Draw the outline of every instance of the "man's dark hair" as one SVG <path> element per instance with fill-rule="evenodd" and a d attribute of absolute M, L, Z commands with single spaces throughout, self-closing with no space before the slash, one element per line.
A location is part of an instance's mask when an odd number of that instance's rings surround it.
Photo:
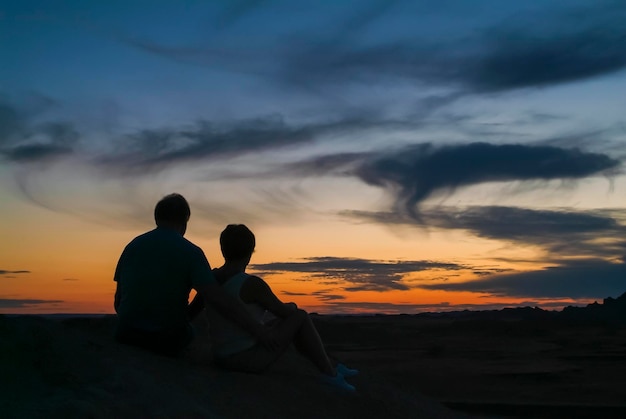
<path fill-rule="evenodd" d="M 255 236 L 244 224 L 229 224 L 220 235 L 220 247 L 225 260 L 234 260 L 248 257 L 253 253 L 255 246 Z"/>
<path fill-rule="evenodd" d="M 190 208 L 185 198 L 181 195 L 177 193 L 172 193 L 162 198 L 156 205 L 154 211 L 154 217 L 157 226 L 172 225 L 182 225 L 187 223 L 190 217 Z"/>

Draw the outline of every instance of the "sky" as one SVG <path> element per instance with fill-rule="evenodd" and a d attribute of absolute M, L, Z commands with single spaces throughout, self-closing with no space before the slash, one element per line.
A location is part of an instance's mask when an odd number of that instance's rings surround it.
<path fill-rule="evenodd" d="M 111 313 L 114 289 L 113 272 L 121 251 L 132 238 L 154 227 L 153 207 L 162 196 L 177 191 L 188 199 L 192 213 L 186 236 L 204 250 L 212 266 L 221 266 L 218 235 L 228 223 L 244 223 L 257 235 L 257 248 L 247 272 L 263 276 L 280 298 L 317 313 L 406 313 L 529 306 L 553 310 L 618 296 L 626 291 L 626 93 L 626 4 L 620 0 L 575 1 L 411 0 L 307 1 L 296 0 L 162 1 L 8 1 L 0 7 L 0 313 Z"/>

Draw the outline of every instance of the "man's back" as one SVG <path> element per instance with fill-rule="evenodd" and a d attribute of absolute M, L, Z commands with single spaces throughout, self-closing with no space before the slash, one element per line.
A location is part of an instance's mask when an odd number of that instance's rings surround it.
<path fill-rule="evenodd" d="M 188 299 L 191 288 L 204 285 L 214 280 L 210 267 L 202 250 L 187 240 L 179 233 L 174 230 L 165 228 L 158 228 L 137 237 L 127 245 L 119 260 L 115 274 L 115 279 L 118 283 L 119 298 L 116 303 L 120 329 L 130 328 L 153 332 L 174 330 L 187 327 L 187 309 Z"/>

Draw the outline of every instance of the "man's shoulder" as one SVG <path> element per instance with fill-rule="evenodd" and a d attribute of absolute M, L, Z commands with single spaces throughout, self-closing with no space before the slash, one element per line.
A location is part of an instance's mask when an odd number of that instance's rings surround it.
<path fill-rule="evenodd" d="M 187 252 L 203 254 L 202 249 L 175 231 L 161 228 L 155 228 L 136 237 L 127 245 L 127 248 L 140 247 L 151 247 L 160 243 L 162 246 L 165 242 L 167 247 L 173 247 L 181 249 Z"/>

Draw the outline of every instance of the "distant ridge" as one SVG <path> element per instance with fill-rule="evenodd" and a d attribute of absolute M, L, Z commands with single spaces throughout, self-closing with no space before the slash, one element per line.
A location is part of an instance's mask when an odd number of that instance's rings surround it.
<path fill-rule="evenodd" d="M 604 299 L 602 304 L 595 302 L 584 307 L 577 307 L 571 306 L 565 307 L 560 314 L 567 319 L 578 320 L 600 321 L 609 323 L 622 324 L 626 324 L 626 292 L 616 298 L 608 297 Z"/>
<path fill-rule="evenodd" d="M 477 320 L 541 320 L 545 319 L 578 321 L 581 322 L 599 322 L 611 324 L 626 324 L 626 292 L 616 298 L 608 297 L 604 299 L 602 303 L 594 302 L 583 307 L 577 306 L 567 306 L 561 311 L 557 311 L 545 310 L 538 307 L 532 307 L 528 306 L 524 307 L 505 308 L 498 310 L 490 310 L 474 311 L 468 310 L 444 312 L 436 312 L 422 313 L 415 315 L 422 317 L 432 317 L 443 318 Z"/>

